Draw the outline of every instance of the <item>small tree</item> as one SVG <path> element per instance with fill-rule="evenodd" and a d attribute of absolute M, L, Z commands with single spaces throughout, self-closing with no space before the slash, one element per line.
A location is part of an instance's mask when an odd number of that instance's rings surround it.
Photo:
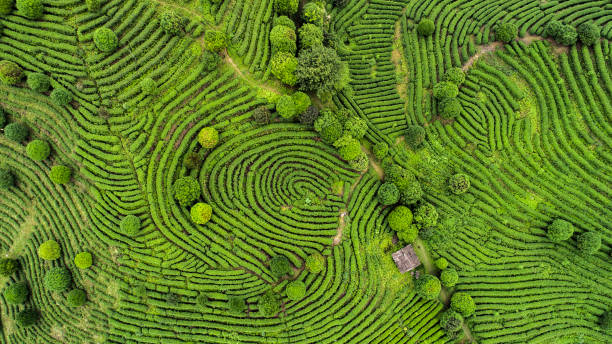
<path fill-rule="evenodd" d="M 13 141 L 20 143 L 24 141 L 28 138 L 29 134 L 29 128 L 23 123 L 19 122 L 15 122 L 7 125 L 4 130 L 5 137 Z"/>
<path fill-rule="evenodd" d="M 0 81 L 5 84 L 11 85 L 15 85 L 21 80 L 23 76 L 23 72 L 20 66 L 15 63 L 15 62 L 7 60 L 2 60 L 0 63 Z"/>
<path fill-rule="evenodd" d="M 80 269 L 87 269 L 92 266 L 93 260 L 92 254 L 88 252 L 80 252 L 75 256 L 74 261 L 76 267 Z"/>
<path fill-rule="evenodd" d="M 456 174 L 455 174 L 449 178 L 449 187 L 451 191 L 455 194 L 462 194 L 466 192 L 470 187 L 470 181 L 468 176 L 464 174 L 460 173 Z"/>
<path fill-rule="evenodd" d="M 409 230 L 412 224 L 413 215 L 410 209 L 405 206 L 401 205 L 395 207 L 389 214 L 387 217 L 388 223 L 392 230 L 399 232 Z"/>
<path fill-rule="evenodd" d="M 228 308 L 231 313 L 235 315 L 240 315 L 240 316 L 244 315 L 244 311 L 246 310 L 246 303 L 244 299 L 238 296 L 231 296 L 228 300 Z"/>
<path fill-rule="evenodd" d="M 191 218 L 194 223 L 202 225 L 206 224 L 211 218 L 212 214 L 212 208 L 208 203 L 197 203 L 191 208 L 190 213 Z"/>
<path fill-rule="evenodd" d="M 273 55 L 270 63 L 271 67 L 271 73 L 282 82 L 290 86 L 296 85 L 297 80 L 296 72 L 298 65 L 298 59 L 290 53 L 280 52 Z"/>
<path fill-rule="evenodd" d="M 41 93 L 47 92 L 51 88 L 50 79 L 47 75 L 40 73 L 29 73 L 27 76 L 27 80 L 26 82 L 28 86 L 31 89 L 36 92 Z"/>
<path fill-rule="evenodd" d="M 270 259 L 270 269 L 273 275 L 279 278 L 283 277 L 285 275 L 290 273 L 291 271 L 291 265 L 288 259 L 284 256 L 276 256 Z"/>
<path fill-rule="evenodd" d="M 600 249 L 601 245 L 601 235 L 596 232 L 592 232 L 588 231 L 590 232 L 585 232 L 579 235 L 577 239 L 577 244 L 579 249 L 582 253 L 590 255 L 596 253 Z"/>
<path fill-rule="evenodd" d="M 325 142 L 330 144 L 334 142 L 340 138 L 343 134 L 343 126 L 334 114 L 329 110 L 322 110 L 319 116 L 314 123 L 314 129 L 319 133 L 321 137 Z"/>
<path fill-rule="evenodd" d="M 207 30 L 204 36 L 204 41 L 207 49 L 211 51 L 218 52 L 224 49 L 227 45 L 226 38 L 225 34 L 223 32 L 214 30 Z"/>
<path fill-rule="evenodd" d="M 578 37 L 583 44 L 589 46 L 595 44 L 600 38 L 600 29 L 597 25 L 592 22 L 586 22 L 579 25 L 577 29 L 577 33 Z"/>
<path fill-rule="evenodd" d="M 291 96 L 287 95 L 282 95 L 284 96 L 279 97 L 276 104 L 276 110 L 281 117 L 287 119 L 291 119 L 297 115 L 296 107 L 294 101 Z"/>
<path fill-rule="evenodd" d="M 433 95 L 436 99 L 455 98 L 458 94 L 458 89 L 457 85 L 449 81 L 442 81 L 433 86 Z"/>
<path fill-rule="evenodd" d="M 44 286 L 49 290 L 58 292 L 66 290 L 69 288 L 72 282 L 72 277 L 69 270 L 65 268 L 61 267 L 55 267 L 46 272 L 44 279 Z"/>
<path fill-rule="evenodd" d="M 7 303 L 15 305 L 24 303 L 27 299 L 30 292 L 27 283 L 22 281 L 8 285 L 4 290 L 3 295 Z"/>
<path fill-rule="evenodd" d="M 457 67 L 453 67 L 448 69 L 445 73 L 442 78 L 442 81 L 446 81 L 451 82 L 457 85 L 462 85 L 465 80 L 465 74 L 461 68 Z"/>
<path fill-rule="evenodd" d="M 274 7 L 277 13 L 283 15 L 288 15 L 290 16 L 296 14 L 298 10 L 299 0 L 274 0 Z"/>
<path fill-rule="evenodd" d="M 260 312 L 263 316 L 268 317 L 276 315 L 280 311 L 281 307 L 281 301 L 277 294 L 272 291 L 273 290 L 269 290 L 259 298 L 258 304 L 258 308 Z"/>
<path fill-rule="evenodd" d="M 438 297 L 441 290 L 441 286 L 440 282 L 437 277 L 429 274 L 424 274 L 416 280 L 415 285 L 415 290 L 416 294 L 426 300 L 433 300 Z"/>
<path fill-rule="evenodd" d="M 307 270 L 312 273 L 316 274 L 322 271 L 325 267 L 326 260 L 324 256 L 317 252 L 310 255 L 306 258 L 305 265 Z"/>
<path fill-rule="evenodd" d="M 35 20 L 39 19 L 43 16 L 43 12 L 44 8 L 41 0 L 17 0 L 16 4 L 17 8 L 22 15 L 27 18 Z"/>
<path fill-rule="evenodd" d="M 440 320 L 440 325 L 446 332 L 452 336 L 454 335 L 462 329 L 463 318 L 461 314 L 451 309 L 449 309 L 442 313 Z"/>
<path fill-rule="evenodd" d="M 210 149 L 215 147 L 218 143 L 219 139 L 219 135 L 217 130 L 213 127 L 205 127 L 200 130 L 200 131 L 198 135 L 198 141 L 203 148 L 205 148 Z"/>
<path fill-rule="evenodd" d="M 428 36 L 432 35 L 435 29 L 435 25 L 433 21 L 431 19 L 427 18 L 422 18 L 424 19 L 421 19 L 417 26 L 417 31 L 419 35 L 424 36 Z"/>
<path fill-rule="evenodd" d="M 301 91 L 313 91 L 319 94 L 333 93 L 337 90 L 343 89 L 347 81 L 343 75 L 345 67 L 334 49 L 322 46 L 313 46 L 311 49 L 301 50 L 298 57 L 298 65 L 296 71 L 297 83 Z"/>
<path fill-rule="evenodd" d="M 165 33 L 172 35 L 179 35 L 184 33 L 184 27 L 187 19 L 179 14 L 175 10 L 168 9 L 163 12 L 160 17 L 160 26 Z"/>
<path fill-rule="evenodd" d="M 56 241 L 52 240 L 48 240 L 40 245 L 38 249 L 38 254 L 40 258 L 50 261 L 58 259 L 60 256 L 60 247 L 59 245 Z"/>
<path fill-rule="evenodd" d="M 129 237 L 133 237 L 137 235 L 139 232 L 141 228 L 141 222 L 139 218 L 137 216 L 133 215 L 128 215 L 124 217 L 120 223 L 120 229 L 122 233 Z"/>
<path fill-rule="evenodd" d="M 426 134 L 425 130 L 422 126 L 418 125 L 409 125 L 406 130 L 406 142 L 413 150 L 421 147 L 421 146 L 425 139 Z"/>
<path fill-rule="evenodd" d="M 458 280 L 458 274 L 456 270 L 451 268 L 449 268 L 442 271 L 440 279 L 441 279 L 442 284 L 446 287 L 453 287 L 457 284 Z"/>
<path fill-rule="evenodd" d="M 310 105 L 304 112 L 300 114 L 299 119 L 300 123 L 308 126 L 312 127 L 319 116 L 319 111 L 318 107 L 314 105 Z"/>
<path fill-rule="evenodd" d="M 79 307 L 85 304 L 87 300 L 87 296 L 84 290 L 80 289 L 73 289 L 68 293 L 66 298 L 67 304 L 70 307 Z"/>
<path fill-rule="evenodd" d="M 312 1 L 307 3 L 303 6 L 302 17 L 306 23 L 310 23 L 319 26 L 323 25 L 326 13 L 325 8 L 321 7 L 317 2 Z"/>
<path fill-rule="evenodd" d="M 459 116 L 461 112 L 462 108 L 460 101 L 456 98 L 445 98 L 440 101 L 438 105 L 439 113 L 441 117 L 448 119 L 454 118 Z"/>
<path fill-rule="evenodd" d="M 93 39 L 96 46 L 101 52 L 108 53 L 114 52 L 117 48 L 118 44 L 118 39 L 115 33 L 110 29 L 105 27 L 97 28 L 94 34 Z"/>
<path fill-rule="evenodd" d="M 49 176 L 52 182 L 53 182 L 60 185 L 68 183 L 71 179 L 72 175 L 72 171 L 69 167 L 62 165 L 56 165 L 51 168 Z"/>
<path fill-rule="evenodd" d="M 563 25 L 562 29 L 560 33 L 556 38 L 556 41 L 560 44 L 568 46 L 574 45 L 576 43 L 578 36 L 576 29 L 573 26 L 569 25 Z"/>
<path fill-rule="evenodd" d="M 391 205 L 397 203 L 399 200 L 400 194 L 399 196 L 399 191 L 393 183 L 389 182 L 385 182 L 379 187 L 377 195 L 379 203 L 383 205 Z"/>
<path fill-rule="evenodd" d="M 69 104 L 73 99 L 73 97 L 72 93 L 67 90 L 63 88 L 54 88 L 50 95 L 52 102 L 58 106 L 65 106 Z"/>
<path fill-rule="evenodd" d="M 419 228 L 423 228 L 435 226 L 437 223 L 438 217 L 438 213 L 435 207 L 430 203 L 425 202 L 417 208 L 414 214 L 414 220 Z"/>
<path fill-rule="evenodd" d="M 311 99 L 306 93 L 298 91 L 291 95 L 291 97 L 295 106 L 295 110 L 298 115 L 299 115 L 305 112 L 311 105 Z"/>
<path fill-rule="evenodd" d="M 547 235 L 550 240 L 554 242 L 559 242 L 570 239 L 574 232 L 574 227 L 570 222 L 560 219 L 556 219 L 547 227 Z"/>
<path fill-rule="evenodd" d="M 18 326 L 23 327 L 28 327 L 34 325 L 38 320 L 40 316 L 39 312 L 37 310 L 31 309 L 25 309 L 18 313 L 15 320 Z"/>
<path fill-rule="evenodd" d="M 0 189 L 8 189 L 13 186 L 14 186 L 15 182 L 15 178 L 13 174 L 9 169 L 4 167 L 0 167 Z"/>
<path fill-rule="evenodd" d="M 26 147 L 26 153 L 31 160 L 37 161 L 41 161 L 46 159 L 50 154 L 50 148 L 49 144 L 45 141 L 39 139 L 35 139 L 29 143 Z"/>
<path fill-rule="evenodd" d="M 278 25 L 273 27 L 270 33 L 270 41 L 272 49 L 272 53 L 282 52 L 289 53 L 293 55 L 297 51 L 296 40 L 296 34 L 294 30 L 286 26 L 282 25 Z"/>
<path fill-rule="evenodd" d="M 8 277 L 18 271 L 20 266 L 18 260 L 14 259 L 6 258 L 1 258 L 0 261 L 0 276 Z"/>
<path fill-rule="evenodd" d="M 320 27 L 313 24 L 305 24 L 300 27 L 298 31 L 301 49 L 309 49 L 315 46 L 323 45 L 324 35 L 322 30 Z"/>
<path fill-rule="evenodd" d="M 296 301 L 303 299 L 306 293 L 306 285 L 301 281 L 293 281 L 286 285 L 285 291 L 286 295 L 289 300 Z"/>
<path fill-rule="evenodd" d="M 199 198 L 201 194 L 201 190 L 200 186 L 198 182 L 195 178 L 188 176 L 177 179 L 174 184 L 173 189 L 175 198 L 181 206 L 190 206 L 193 202 Z"/>
<path fill-rule="evenodd" d="M 512 23 L 501 23 L 496 26 L 495 31 L 495 36 L 496 40 L 506 43 L 509 43 L 518 36 L 518 29 L 516 25 Z"/>
<path fill-rule="evenodd" d="M 373 148 L 373 153 L 377 160 L 383 160 L 387 155 L 389 151 L 389 147 L 387 143 L 383 141 L 379 141 Z"/>
<path fill-rule="evenodd" d="M 11 13 L 13 9 L 15 4 L 15 0 L 0 0 L 0 15 L 7 15 Z"/>

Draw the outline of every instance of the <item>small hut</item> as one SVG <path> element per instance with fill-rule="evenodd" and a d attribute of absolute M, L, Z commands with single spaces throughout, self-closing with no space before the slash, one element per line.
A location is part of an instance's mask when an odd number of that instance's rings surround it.
<path fill-rule="evenodd" d="M 411 245 L 408 245 L 403 248 L 393 253 L 392 257 L 398 268 L 401 273 L 406 273 L 404 272 L 410 271 L 421 265 L 420 261 Z"/>

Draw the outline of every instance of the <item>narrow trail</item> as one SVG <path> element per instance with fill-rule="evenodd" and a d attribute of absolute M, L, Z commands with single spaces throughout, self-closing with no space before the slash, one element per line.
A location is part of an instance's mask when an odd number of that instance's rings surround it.
<path fill-rule="evenodd" d="M 483 55 L 493 51 L 502 46 L 504 44 L 501 42 L 497 42 L 498 41 L 482 46 L 482 47 L 474 56 L 470 57 L 462 67 L 462 71 L 466 71 Z"/>
<path fill-rule="evenodd" d="M 281 94 L 282 92 L 276 87 L 269 85 L 266 83 L 257 80 L 252 76 L 242 71 L 232 58 L 227 50 L 224 53 L 224 62 L 228 65 L 234 70 L 238 77 L 239 77 L 250 85 L 256 88 L 260 88 L 276 94 Z"/>

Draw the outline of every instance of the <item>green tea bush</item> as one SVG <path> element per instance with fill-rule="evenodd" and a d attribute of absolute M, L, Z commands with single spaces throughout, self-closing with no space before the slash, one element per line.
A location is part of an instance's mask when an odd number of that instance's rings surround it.
<path fill-rule="evenodd" d="M 303 299 L 306 293 L 306 285 L 301 281 L 293 281 L 286 285 L 285 291 L 286 295 L 289 300 L 297 301 Z"/>
<path fill-rule="evenodd" d="M 13 9 L 15 4 L 15 0 L 0 0 L 0 15 L 7 15 L 11 13 Z"/>
<path fill-rule="evenodd" d="M 437 299 L 439 295 L 441 290 L 441 286 L 440 282 L 437 277 L 429 274 L 424 274 L 418 278 L 415 283 L 415 290 L 416 294 L 426 300 L 432 300 Z"/>
<path fill-rule="evenodd" d="M 22 142 L 28 138 L 29 134 L 29 128 L 23 123 L 19 122 L 15 122 L 7 125 L 4 130 L 5 137 L 13 141 L 18 142 Z"/>
<path fill-rule="evenodd" d="M 449 178 L 449 189 L 455 194 L 462 194 L 468 191 L 470 187 L 470 181 L 468 176 L 464 174 L 460 173 L 456 174 L 455 174 Z"/>
<path fill-rule="evenodd" d="M 427 18 L 422 18 L 424 19 L 421 19 L 417 26 L 417 31 L 419 35 L 424 36 L 428 36 L 432 35 L 435 29 L 435 25 L 433 21 L 432 20 Z"/>
<path fill-rule="evenodd" d="M 167 9 L 161 14 L 159 24 L 160 22 L 160 26 L 164 32 L 170 35 L 177 35 L 184 34 L 184 29 L 187 19 L 173 10 Z"/>
<path fill-rule="evenodd" d="M 447 119 L 454 118 L 460 115 L 462 107 L 460 101 L 456 98 L 446 98 L 439 101 L 438 107 L 440 116 Z"/>
<path fill-rule="evenodd" d="M 389 147 L 387 143 L 382 141 L 373 146 L 373 153 L 376 158 L 377 159 L 382 161 L 387 155 L 389 151 Z"/>
<path fill-rule="evenodd" d="M 34 325 L 38 320 L 40 316 L 39 312 L 35 310 L 31 309 L 24 309 L 18 313 L 15 319 L 16 322 L 19 327 L 28 327 Z"/>
<path fill-rule="evenodd" d="M 475 309 L 475 304 L 471 296 L 465 292 L 457 292 L 452 295 L 451 300 L 451 309 L 452 309 L 460 313 L 463 317 L 468 317 L 474 313 Z"/>
<path fill-rule="evenodd" d="M 323 45 L 324 35 L 322 30 L 320 27 L 313 24 L 304 24 L 299 28 L 298 33 L 300 45 L 300 49 L 309 49 L 315 46 Z"/>
<path fill-rule="evenodd" d="M 578 37 L 583 44 L 589 46 L 595 44 L 599 40 L 601 35 L 599 26 L 598 26 L 592 22 L 585 22 L 580 24 L 577 29 L 577 33 Z"/>
<path fill-rule="evenodd" d="M 155 82 L 152 78 L 148 77 L 144 77 L 139 84 L 142 93 L 146 95 L 152 95 L 155 93 L 156 89 L 156 84 Z"/>
<path fill-rule="evenodd" d="M 58 292 L 66 290 L 69 288 L 72 282 L 72 277 L 69 270 L 63 267 L 54 267 L 47 271 L 44 277 L 44 285 L 48 290 Z"/>
<path fill-rule="evenodd" d="M 190 206 L 193 202 L 199 198 L 201 194 L 201 190 L 200 186 L 198 182 L 195 178 L 189 176 L 185 176 L 176 180 L 173 186 L 173 190 L 175 198 L 181 206 Z"/>
<path fill-rule="evenodd" d="M 41 0 L 16 0 L 16 6 L 19 11 L 19 13 L 27 18 L 36 20 L 41 18 L 43 16 L 43 12 L 44 8 Z"/>
<path fill-rule="evenodd" d="M 217 130 L 213 127 L 205 127 L 200 130 L 198 137 L 198 141 L 202 147 L 209 149 L 214 148 L 218 144 L 219 140 L 219 134 Z"/>
<path fill-rule="evenodd" d="M 135 237 L 139 232 L 141 228 L 141 221 L 137 216 L 133 215 L 127 215 L 121 220 L 120 225 L 120 232 L 129 237 Z"/>
<path fill-rule="evenodd" d="M 228 303 L 228 308 L 231 313 L 235 315 L 244 315 L 244 311 L 246 310 L 246 304 L 245 300 L 241 297 L 237 296 L 233 296 L 229 298 Z"/>
<path fill-rule="evenodd" d="M 379 203 L 383 205 L 390 205 L 394 204 L 398 202 L 400 197 L 399 191 L 396 186 L 396 185 L 390 182 L 385 182 L 379 187 L 377 195 Z"/>
<path fill-rule="evenodd" d="M 318 26 L 322 26 L 325 18 L 326 13 L 325 9 L 316 2 L 312 1 L 307 3 L 303 6 L 302 13 L 302 17 L 305 22 L 313 24 Z"/>
<path fill-rule="evenodd" d="M 109 53 L 113 52 L 117 49 L 118 45 L 118 39 L 115 33 L 111 29 L 104 27 L 102 27 L 95 30 L 93 38 L 94 43 L 99 50 L 105 53 Z"/>
<path fill-rule="evenodd" d="M 279 97 L 276 104 L 276 110 L 281 117 L 286 119 L 290 119 L 294 117 L 297 113 L 296 107 L 292 97 L 288 95 L 284 95 Z"/>
<path fill-rule="evenodd" d="M 209 204 L 200 202 L 192 206 L 190 210 L 190 216 L 193 222 L 197 224 L 203 225 L 207 223 L 211 219 L 212 213 L 212 208 Z"/>
<path fill-rule="evenodd" d="M 324 269 L 326 264 L 326 260 L 324 256 L 317 252 L 312 254 L 311 254 L 306 258 L 305 265 L 306 269 L 310 272 L 315 274 L 319 273 Z"/>
<path fill-rule="evenodd" d="M 280 25 L 282 25 L 292 29 L 292 30 L 296 30 L 296 26 L 293 20 L 286 16 L 278 16 L 273 19 L 273 27 Z"/>
<path fill-rule="evenodd" d="M 413 150 L 419 148 L 421 146 L 425 139 L 426 134 L 425 130 L 422 126 L 418 125 L 409 125 L 406 130 L 406 137 L 405 135 L 406 142 Z"/>
<path fill-rule="evenodd" d="M 299 0 L 274 0 L 274 7 L 277 13 L 282 15 L 286 15 L 290 16 L 296 14 L 298 10 Z"/>
<path fill-rule="evenodd" d="M 460 85 L 464 83 L 466 78 L 465 74 L 461 68 L 457 67 L 452 67 L 447 70 L 444 74 L 442 78 L 442 81 L 446 81 L 451 82 L 457 85 Z"/>
<path fill-rule="evenodd" d="M 15 305 L 24 303 L 27 299 L 30 292 L 27 283 L 23 281 L 19 281 L 21 282 L 16 282 L 9 285 L 4 289 L 3 295 L 7 303 Z"/>
<path fill-rule="evenodd" d="M 47 75 L 40 73 L 28 73 L 26 82 L 29 88 L 38 93 L 43 93 L 49 91 L 51 86 L 50 79 Z"/>
<path fill-rule="evenodd" d="M 442 81 L 433 86 L 433 95 L 436 99 L 455 98 L 458 94 L 458 89 L 457 85 L 449 81 Z"/>
<path fill-rule="evenodd" d="M 4 167 L 0 167 L 0 188 L 3 189 L 7 189 L 15 185 L 15 178 L 13 174 L 9 169 Z"/>
<path fill-rule="evenodd" d="M 496 40 L 506 43 L 509 43 L 518 36 L 518 28 L 515 24 L 511 23 L 501 23 L 496 26 L 495 31 L 495 36 Z"/>
<path fill-rule="evenodd" d="M 57 184 L 64 184 L 68 183 L 71 179 L 72 175 L 72 171 L 69 167 L 62 165 L 56 165 L 51 168 L 49 176 L 52 182 L 56 183 Z"/>
<path fill-rule="evenodd" d="M 281 301 L 278 295 L 271 290 L 269 290 L 260 297 L 258 303 L 258 308 L 260 312 L 263 316 L 268 317 L 276 315 L 281 309 Z"/>
<path fill-rule="evenodd" d="M 59 106 L 65 106 L 69 104 L 73 99 L 73 95 L 68 90 L 61 88 L 56 88 L 51 92 L 50 97 L 53 103 Z"/>
<path fill-rule="evenodd" d="M 573 235 L 574 231 L 574 227 L 570 222 L 560 219 L 556 219 L 547 227 L 547 235 L 550 240 L 554 242 L 558 242 L 562 241 L 567 240 Z"/>
<path fill-rule="evenodd" d="M 451 268 L 448 268 L 441 272 L 441 276 L 440 277 L 442 284 L 446 287 L 453 287 L 457 284 L 458 280 L 458 274 L 456 270 Z"/>
<path fill-rule="evenodd" d="M 319 116 L 319 111 L 318 107 L 314 105 L 310 105 L 306 110 L 299 115 L 299 119 L 300 123 L 306 125 L 310 127 L 313 127 L 315 122 Z"/>
<path fill-rule="evenodd" d="M 390 228 L 395 231 L 398 232 L 409 230 L 412 224 L 413 215 L 411 211 L 408 207 L 400 205 L 395 207 L 388 215 L 387 218 Z"/>
<path fill-rule="evenodd" d="M 18 271 L 20 266 L 19 261 L 15 259 L 5 258 L 1 258 L 0 261 L 0 276 L 2 276 L 6 277 L 11 275 Z"/>
<path fill-rule="evenodd" d="M 448 309 L 441 314 L 440 321 L 440 326 L 449 334 L 453 334 L 458 332 L 462 330 L 462 326 L 463 318 L 461 314 L 451 309 Z"/>
<path fill-rule="evenodd" d="M 435 226 L 437 223 L 438 217 L 438 213 L 435 207 L 430 203 L 425 202 L 416 209 L 414 213 L 414 220 L 419 228 L 423 228 Z"/>
<path fill-rule="evenodd" d="M 100 0 L 85 0 L 87 7 L 90 12 L 96 12 L 100 10 L 101 6 Z"/>
<path fill-rule="evenodd" d="M 50 148 L 49 144 L 45 141 L 39 139 L 35 139 L 29 143 L 26 147 L 26 152 L 29 158 L 35 161 L 41 161 L 46 159 L 50 154 Z"/>
<path fill-rule="evenodd" d="M 40 258 L 50 261 L 58 259 L 60 256 L 60 247 L 59 245 L 56 241 L 52 240 L 48 240 L 40 245 L 38 249 L 38 254 Z"/>
<path fill-rule="evenodd" d="M 80 269 L 87 269 L 92 266 L 93 260 L 92 254 L 88 252 L 80 252 L 75 256 L 74 261 L 76 267 Z"/>
<path fill-rule="evenodd" d="M 209 30 L 205 32 L 204 38 L 205 46 L 209 51 L 218 52 L 224 49 L 227 45 L 226 36 L 223 32 L 215 30 Z"/>
<path fill-rule="evenodd" d="M 580 234 L 577 239 L 577 243 L 578 249 L 583 253 L 588 255 L 596 253 L 600 249 L 601 245 L 601 235 L 596 232 L 592 232 L 588 231 L 590 232 L 585 232 Z"/>
<path fill-rule="evenodd" d="M 278 52 L 282 52 L 289 53 L 293 55 L 297 52 L 296 40 L 297 38 L 294 30 L 286 26 L 282 25 L 277 26 L 273 27 L 270 33 L 270 42 L 272 49 L 273 54 Z"/>
<path fill-rule="evenodd" d="M 66 297 L 66 302 L 69 307 L 78 307 L 82 306 L 86 303 L 87 299 L 87 296 L 84 290 L 80 289 L 74 289 L 69 292 L 68 293 Z"/>
<path fill-rule="evenodd" d="M 0 63 L 0 81 L 5 84 L 11 85 L 15 85 L 22 79 L 23 75 L 23 71 L 19 65 L 12 61 L 6 60 L 2 60 Z"/>
<path fill-rule="evenodd" d="M 282 82 L 290 86 L 294 86 L 297 81 L 296 71 L 298 66 L 298 59 L 290 53 L 280 52 L 273 55 L 270 63 L 271 67 L 271 73 Z"/>
<path fill-rule="evenodd" d="M 276 256 L 271 258 L 270 263 L 270 269 L 273 275 L 279 278 L 283 277 L 291 272 L 291 265 L 288 259 L 284 256 Z"/>

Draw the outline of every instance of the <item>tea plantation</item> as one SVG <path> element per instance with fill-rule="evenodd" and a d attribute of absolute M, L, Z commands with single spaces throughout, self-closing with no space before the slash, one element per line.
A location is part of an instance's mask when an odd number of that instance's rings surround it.
<path fill-rule="evenodd" d="M 612 344 L 612 4 L 607 0 L 430 0 L 0 0 L 0 344 L 34 344 L 357 343 Z M 413 252 L 417 263 L 402 274 L 397 253 Z"/>

